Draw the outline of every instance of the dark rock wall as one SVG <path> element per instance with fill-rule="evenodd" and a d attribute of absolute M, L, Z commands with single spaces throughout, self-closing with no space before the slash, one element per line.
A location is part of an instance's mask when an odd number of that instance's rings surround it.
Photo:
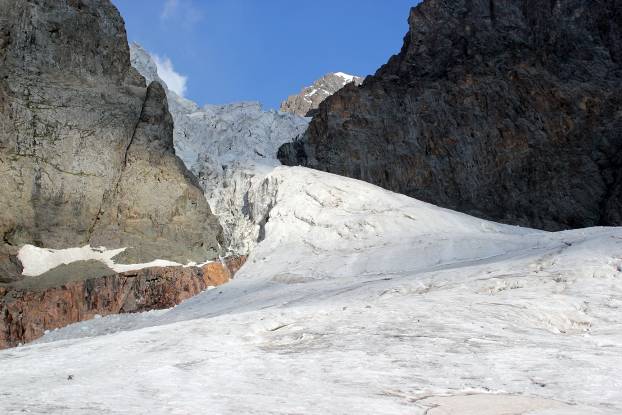
<path fill-rule="evenodd" d="M 427 0 L 412 9 L 403 48 L 360 87 L 349 85 L 322 103 L 302 141 L 284 145 L 278 152 L 283 164 L 299 164 L 367 181 L 431 203 L 494 220 L 552 230 L 589 226 L 622 224 L 621 164 L 622 160 L 622 0 L 591 1 L 585 0 L 551 1 L 515 0 Z"/>

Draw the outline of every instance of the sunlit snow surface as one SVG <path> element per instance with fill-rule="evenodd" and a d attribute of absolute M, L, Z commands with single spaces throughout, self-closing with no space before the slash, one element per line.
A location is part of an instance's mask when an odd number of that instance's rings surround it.
<path fill-rule="evenodd" d="M 342 78 L 343 78 L 346 83 L 349 83 L 353 81 L 355 77 L 352 75 L 341 72 L 338 72 L 334 74 Z"/>
<path fill-rule="evenodd" d="M 622 406 L 622 228 L 599 228 L 558 233 L 549 233 L 499 225 L 429 205 L 361 182 L 303 168 L 278 167 L 249 191 L 249 198 L 269 212 L 263 239 L 233 282 L 202 294 L 169 311 L 101 318 L 50 333 L 37 344 L 0 352 L 0 413 L 125 414 L 429 414 L 621 414 Z"/>
<path fill-rule="evenodd" d="M 23 267 L 22 275 L 29 277 L 37 277 L 63 264 L 69 264 L 80 261 L 97 260 L 112 270 L 119 273 L 143 269 L 152 267 L 193 266 L 202 266 L 213 261 L 208 261 L 198 264 L 194 262 L 190 262 L 184 265 L 172 261 L 157 259 L 147 263 L 129 264 L 124 264 L 116 263 L 114 259 L 115 257 L 126 250 L 128 248 L 108 249 L 104 247 L 91 247 L 89 244 L 82 247 L 77 247 L 62 249 L 54 249 L 42 248 L 27 244 L 21 247 L 18 254 L 18 257 Z"/>

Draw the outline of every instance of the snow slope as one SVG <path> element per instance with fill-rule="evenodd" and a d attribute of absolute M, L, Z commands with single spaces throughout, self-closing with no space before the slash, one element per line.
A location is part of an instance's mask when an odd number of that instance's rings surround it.
<path fill-rule="evenodd" d="M 36 344 L 0 352 L 0 413 L 127 414 L 393 414 L 622 414 L 622 228 L 601 228 L 551 233 L 495 224 L 423 203 L 358 181 L 308 169 L 278 167 L 250 185 L 247 197 L 258 213 L 268 218 L 261 231 L 263 238 L 233 282 L 200 295 L 168 311 L 101 318 L 50 333 Z"/>
<path fill-rule="evenodd" d="M 275 157 L 279 147 L 304 133 L 310 120 L 293 114 L 273 111 L 263 111 L 257 102 L 243 102 L 224 105 L 206 105 L 200 108 L 193 102 L 181 97 L 169 89 L 158 75 L 156 66 L 151 55 L 138 44 L 134 43 L 130 45 L 132 65 L 149 81 L 158 81 L 166 88 L 170 111 L 174 119 L 174 140 L 176 153 L 193 173 L 198 177 L 213 212 L 219 216 L 229 250 L 236 254 L 247 254 L 257 243 L 262 218 L 253 217 L 244 199 L 251 183 L 261 180 L 270 169 L 281 164 Z"/>

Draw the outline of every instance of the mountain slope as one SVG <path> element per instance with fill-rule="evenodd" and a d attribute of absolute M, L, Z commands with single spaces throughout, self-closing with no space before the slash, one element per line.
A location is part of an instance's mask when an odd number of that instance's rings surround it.
<path fill-rule="evenodd" d="M 622 232 L 618 227 L 551 233 L 499 225 L 440 208 L 351 179 L 302 168 L 278 167 L 248 193 L 253 203 L 268 212 L 265 236 L 233 282 L 202 294 L 166 312 L 100 318 L 48 334 L 40 344 L 0 352 L 2 408 L 6 414 L 26 409 L 32 413 L 46 413 L 61 406 L 64 413 L 187 413 L 255 414 L 410 413 L 483 413 L 576 414 L 615 414 L 621 412 L 620 373 L 622 350 L 620 300 L 622 293 Z"/>
<path fill-rule="evenodd" d="M 360 181 L 306 168 L 278 166 L 271 149 L 290 132 L 291 122 L 250 104 L 200 108 L 168 94 L 176 124 L 175 145 L 193 172 L 214 172 L 222 203 L 243 206 L 233 221 L 253 231 L 230 236 L 230 241 L 253 246 L 249 259 L 231 283 L 203 293 L 169 310 L 97 318 L 48 333 L 37 343 L 0 352 L 0 413 L 69 414 L 293 414 L 453 414 L 610 415 L 622 413 L 622 313 L 622 228 L 595 228 L 554 233 L 497 224 L 425 203 Z M 301 119 L 288 114 L 296 128 Z M 173 110 L 177 103 L 188 110 Z M 109 252 L 89 252 L 107 257 Z M 139 144 L 149 146 L 139 135 Z"/>
<path fill-rule="evenodd" d="M 427 201 L 488 219 L 551 230 L 600 225 L 622 225 L 620 151 L 622 147 L 622 65 L 622 7 L 618 1 L 592 1 L 538 2 L 531 0 L 425 0 L 411 11 L 403 49 L 359 87 L 346 86 L 323 103 L 302 140 L 281 147 L 280 159 L 284 164 L 305 166 L 360 179 Z"/>
<path fill-rule="evenodd" d="M 290 96 L 281 103 L 280 110 L 284 112 L 290 112 L 298 115 L 307 117 L 312 116 L 316 113 L 319 106 L 324 100 L 348 84 L 353 83 L 358 86 L 362 83 L 363 78 L 343 73 L 344 72 L 328 73 L 310 86 L 303 88 L 299 94 Z"/>

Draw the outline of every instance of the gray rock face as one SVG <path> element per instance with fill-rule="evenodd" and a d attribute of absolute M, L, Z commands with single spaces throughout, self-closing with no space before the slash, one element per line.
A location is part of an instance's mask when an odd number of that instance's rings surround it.
<path fill-rule="evenodd" d="M 503 222 L 552 230 L 597 225 L 622 225 L 622 64 L 622 1 L 595 2 L 584 0 L 540 2 L 532 0 L 427 0 L 410 11 L 410 29 L 400 53 L 395 56 L 372 77 L 368 77 L 361 87 L 346 86 L 323 103 L 302 140 L 280 148 L 279 157 L 284 164 L 299 164 L 361 179 L 435 204 Z"/>
<path fill-rule="evenodd" d="M 358 86 L 363 82 L 363 78 L 346 74 L 341 72 L 330 73 L 315 81 L 312 86 L 306 87 L 298 94 L 290 96 L 286 100 L 281 103 L 280 110 L 284 112 L 290 112 L 305 117 L 313 116 L 321 103 L 327 98 L 348 84 L 353 83 Z"/>
<path fill-rule="evenodd" d="M 5 279 L 15 279 L 20 270 L 14 255 L 21 245 L 28 244 L 52 248 L 63 248 L 88 244 L 112 247 L 129 246 L 126 258 L 141 262 L 159 258 L 180 261 L 209 259 L 218 255 L 220 228 L 195 181 L 175 155 L 172 143 L 172 122 L 162 87 L 155 82 L 146 88 L 144 79 L 131 67 L 128 46 L 121 16 L 109 0 L 0 0 L 0 195 L 0 275 Z"/>

